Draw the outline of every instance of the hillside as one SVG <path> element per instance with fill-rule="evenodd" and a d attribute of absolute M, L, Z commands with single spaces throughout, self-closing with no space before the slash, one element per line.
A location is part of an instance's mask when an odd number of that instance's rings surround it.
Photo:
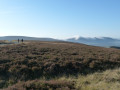
<path fill-rule="evenodd" d="M 72 90 L 73 89 L 75 90 L 74 83 L 75 82 L 59 81 L 59 82 L 54 80 L 50 81 L 48 81 L 52 78 L 59 77 L 63 75 L 69 76 L 70 75 L 76 76 L 77 74 L 84 75 L 92 74 L 93 73 L 103 71 L 109 69 L 113 69 L 120 66 L 120 50 L 111 48 L 106 48 L 91 46 L 86 45 L 82 44 L 63 42 L 36 42 L 32 41 L 30 42 L 26 42 L 19 44 L 14 44 L 2 46 L 0 46 L 0 88 L 7 87 L 10 85 L 16 84 L 17 82 L 22 81 L 28 83 L 24 85 L 28 85 L 24 87 L 28 88 L 38 88 L 38 86 L 29 87 L 29 83 L 33 83 L 38 82 L 39 88 L 44 87 L 44 86 L 40 86 L 39 83 L 42 83 L 49 86 L 45 86 L 46 87 L 57 88 L 68 88 L 68 90 Z M 44 77 L 47 81 L 39 81 L 39 79 Z M 31 80 L 35 80 L 38 79 L 37 81 L 33 81 Z M 48 90 L 50 89 L 46 89 L 44 90 Z"/>
<path fill-rule="evenodd" d="M 46 41 L 59 41 L 59 40 L 51 38 L 41 38 L 33 37 L 21 36 L 3 36 L 5 37 L 0 37 L 0 40 L 8 40 L 9 41 L 21 39 L 28 40 L 33 40 Z"/>
<path fill-rule="evenodd" d="M 116 46 L 119 47 L 120 45 L 120 39 L 118 39 L 107 37 L 100 37 L 102 38 L 96 37 L 92 38 L 82 37 L 71 38 L 64 40 L 63 38 L 63 40 L 51 38 L 43 38 L 35 37 L 21 36 L 3 36 L 5 37 L 0 37 L 0 40 L 8 40 L 9 41 L 16 40 L 20 39 L 18 40 L 24 39 L 25 40 L 40 41 L 64 41 L 77 43 L 81 43 L 89 45 L 97 46 L 106 47 Z"/>
<path fill-rule="evenodd" d="M 109 37 L 99 37 L 101 38 L 97 37 L 91 38 L 82 37 L 78 37 L 76 38 L 71 38 L 67 39 L 67 41 L 79 43 L 83 43 L 88 45 L 99 46 L 105 47 L 116 46 L 120 46 L 120 39 L 117 39 Z"/>

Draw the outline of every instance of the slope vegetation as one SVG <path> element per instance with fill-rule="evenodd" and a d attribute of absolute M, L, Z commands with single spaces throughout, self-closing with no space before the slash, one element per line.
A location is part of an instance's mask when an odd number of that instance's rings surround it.
<path fill-rule="evenodd" d="M 69 82 L 62 81 L 58 81 L 52 80 L 51 82 L 51 78 L 59 77 L 64 75 L 67 76 L 72 75 L 77 77 L 78 73 L 81 75 L 87 75 L 96 72 L 101 72 L 107 69 L 112 69 L 120 66 L 120 51 L 116 49 L 108 48 L 97 47 L 74 43 L 60 42 L 31 42 L 33 41 L 19 44 L 14 44 L 10 45 L 0 46 L 0 88 L 4 88 L 14 84 L 20 81 L 26 82 L 24 86 L 27 88 L 32 88 L 30 89 L 38 88 L 38 86 L 43 89 L 46 88 L 45 90 L 49 90 L 50 89 L 48 87 L 55 89 L 57 88 L 61 90 L 63 88 L 68 88 L 68 90 L 75 89 L 74 82 L 74 81 Z M 38 82 L 38 84 L 33 85 L 33 87 L 30 87 L 32 82 L 33 84 L 34 82 Z M 39 79 L 44 77 L 45 79 L 46 77 L 45 81 L 44 81 L 37 80 Z M 44 83 L 42 84 L 38 85 L 40 84 L 39 83 Z M 33 81 L 36 80 L 38 81 Z M 26 84 L 27 83 L 28 87 Z"/>

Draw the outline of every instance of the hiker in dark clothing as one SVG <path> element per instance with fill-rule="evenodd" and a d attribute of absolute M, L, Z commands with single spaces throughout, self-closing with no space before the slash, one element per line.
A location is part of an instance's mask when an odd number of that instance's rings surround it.
<path fill-rule="evenodd" d="M 23 39 L 21 41 L 23 44 Z"/>
<path fill-rule="evenodd" d="M 19 44 L 19 40 L 18 38 L 18 42 Z"/>

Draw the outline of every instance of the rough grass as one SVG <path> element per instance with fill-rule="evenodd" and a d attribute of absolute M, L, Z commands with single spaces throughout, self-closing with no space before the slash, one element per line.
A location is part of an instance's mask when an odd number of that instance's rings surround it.
<path fill-rule="evenodd" d="M 74 83 L 67 81 L 53 80 L 46 81 L 40 80 L 32 80 L 34 81 L 21 82 L 12 86 L 10 86 L 6 89 L 3 90 L 74 90 L 75 89 L 74 84 Z"/>
<path fill-rule="evenodd" d="M 10 44 L 10 42 L 6 40 L 0 40 L 0 44 Z"/>
<path fill-rule="evenodd" d="M 118 69 L 108 70 L 107 70 L 103 72 L 98 72 L 91 74 L 85 76 L 85 75 L 78 74 L 77 76 L 72 76 L 74 75 L 68 76 L 63 75 L 65 76 L 63 76 L 52 78 L 49 80 L 45 78 L 42 78 L 38 80 L 34 80 L 25 82 L 20 82 L 12 86 L 10 86 L 6 89 L 3 90 L 119 90 L 120 86 L 120 68 L 116 68 Z"/>
<path fill-rule="evenodd" d="M 118 69 L 108 70 L 107 70 L 103 72 L 98 72 L 91 74 L 85 75 L 87 76 L 83 75 L 80 75 L 80 73 L 77 77 L 75 76 L 70 76 L 68 77 L 64 76 L 57 79 L 59 80 L 70 81 L 74 81 L 76 89 L 79 90 L 119 90 L 120 88 L 120 68 L 116 68 Z"/>
<path fill-rule="evenodd" d="M 78 77 L 76 87 L 79 88 L 80 86 L 80 89 L 85 90 L 119 90 L 120 86 L 120 69 L 117 69 L 113 70 L 108 70 L 102 73 L 96 73 L 89 75 L 81 77 L 81 76 Z"/>

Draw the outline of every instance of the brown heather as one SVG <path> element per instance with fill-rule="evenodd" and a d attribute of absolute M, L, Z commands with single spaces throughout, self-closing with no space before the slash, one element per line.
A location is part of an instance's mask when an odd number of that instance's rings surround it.
<path fill-rule="evenodd" d="M 62 90 L 74 90 L 82 88 L 82 86 L 80 87 L 75 80 L 59 80 L 55 80 L 55 78 L 62 77 L 63 75 L 67 77 L 71 75 L 77 78 L 80 74 L 81 75 L 85 76 L 91 74 L 104 71 L 108 69 L 113 69 L 120 66 L 120 50 L 109 48 L 98 47 L 85 45 L 83 44 L 72 43 L 64 42 L 47 42 L 31 41 L 27 41 L 24 43 L 18 44 L 14 44 L 2 46 L 0 46 L 0 88 L 5 88 L 9 86 L 9 88 L 5 90 L 57 90 L 55 89 Z M 88 80 L 85 84 L 89 84 Z M 17 89 L 13 89 L 17 87 L 19 88 Z M 43 80 L 44 76 L 45 80 Z M 89 90 L 91 89 L 87 89 L 85 90 Z"/>

